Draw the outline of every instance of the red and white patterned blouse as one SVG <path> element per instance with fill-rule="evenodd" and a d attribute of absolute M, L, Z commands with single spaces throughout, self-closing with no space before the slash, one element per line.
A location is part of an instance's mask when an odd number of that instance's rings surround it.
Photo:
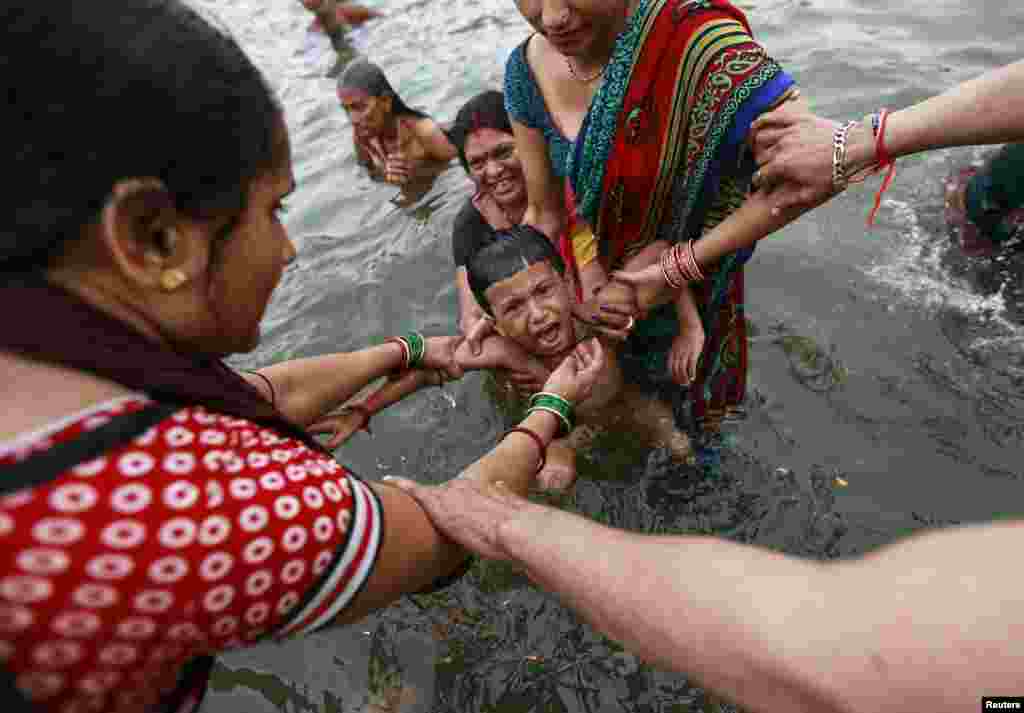
<path fill-rule="evenodd" d="M 38 710 L 70 713 L 150 710 L 177 687 L 181 667 L 192 658 L 250 644 L 266 636 L 304 635 L 325 625 L 344 609 L 370 576 L 382 539 L 382 508 L 372 490 L 328 456 L 249 421 L 189 406 L 88 462 L 83 462 L 56 477 L 0 497 L 0 661 Z M 55 446 L 82 437 L 111 420 L 154 406 L 144 395 L 130 395 L 101 404 L 0 446 L 0 471 Z"/>

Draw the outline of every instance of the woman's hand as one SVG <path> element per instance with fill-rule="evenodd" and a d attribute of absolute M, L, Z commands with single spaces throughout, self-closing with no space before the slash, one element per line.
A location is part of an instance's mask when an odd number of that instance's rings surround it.
<path fill-rule="evenodd" d="M 599 334 L 612 340 L 621 341 L 628 339 L 637 318 L 641 317 L 641 311 L 636 300 L 636 291 L 631 285 L 613 277 L 597 290 L 591 298 L 582 303 L 575 304 L 573 310 L 576 317 L 592 326 Z"/>
<path fill-rule="evenodd" d="M 453 380 L 461 379 L 464 374 L 464 370 L 457 361 L 455 354 L 464 337 L 460 336 L 447 336 L 445 337 L 431 337 L 425 338 L 425 347 L 422 362 L 419 367 L 423 369 L 442 371 L 448 379 Z"/>
<path fill-rule="evenodd" d="M 312 434 L 331 434 L 325 444 L 327 448 L 334 449 L 346 442 L 359 430 L 366 430 L 369 434 L 368 417 L 360 410 L 344 410 L 340 412 L 324 417 L 308 427 L 307 431 Z"/>
<path fill-rule="evenodd" d="M 688 385 L 696 379 L 698 365 L 705 343 L 705 333 L 702 325 L 699 323 L 682 325 L 680 334 L 674 339 L 668 357 L 669 371 L 674 381 L 681 385 Z"/>
<path fill-rule="evenodd" d="M 466 309 L 459 323 L 459 327 L 468 347 L 473 355 L 479 355 L 481 351 L 481 343 L 486 337 L 494 332 L 494 321 L 479 307 L 474 306 Z"/>
<path fill-rule="evenodd" d="M 384 165 L 384 180 L 389 183 L 402 186 L 410 182 L 413 174 L 413 166 L 411 161 L 400 154 L 392 153 L 386 157 Z"/>
<path fill-rule="evenodd" d="M 770 195 L 774 204 L 772 213 L 779 214 L 794 209 L 807 210 L 821 204 L 833 196 L 833 134 L 840 124 L 806 112 L 780 109 L 763 115 L 752 123 L 751 133 L 755 159 L 759 166 L 753 177 L 754 188 L 763 190 Z M 848 175 L 851 167 L 848 162 Z"/>
<path fill-rule="evenodd" d="M 579 343 L 576 347 L 551 374 L 544 385 L 543 390 L 560 396 L 573 404 L 577 404 L 589 397 L 592 389 L 605 365 L 604 349 L 595 337 Z"/>

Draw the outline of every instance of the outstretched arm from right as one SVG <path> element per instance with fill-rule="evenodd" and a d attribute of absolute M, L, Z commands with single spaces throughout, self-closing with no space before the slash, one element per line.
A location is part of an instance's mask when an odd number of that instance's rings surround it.
<path fill-rule="evenodd" d="M 883 138 L 886 150 L 893 157 L 934 149 L 965 145 L 1024 141 L 1024 60 L 994 70 L 920 103 L 892 113 L 887 118 Z M 808 113 L 783 108 L 760 116 L 753 124 L 755 155 L 760 167 L 754 181 L 770 190 L 777 213 L 814 207 L 832 196 L 833 134 L 840 124 Z M 849 133 L 845 166 L 848 176 L 876 163 L 878 159 L 872 128 L 863 119 Z"/>
<path fill-rule="evenodd" d="M 1024 599 L 1018 596 L 1022 577 L 1013 565 L 1024 537 L 1021 523 L 963 527 L 914 537 L 853 561 L 822 564 L 708 537 L 660 537 L 616 531 L 568 513 L 536 506 L 523 508 L 499 528 L 499 540 L 511 557 L 525 565 L 532 578 L 556 593 L 602 631 L 619 640 L 645 660 L 694 675 L 708 687 L 751 710 L 892 712 L 911 710 L 976 710 L 980 696 L 1019 687 L 1024 650 Z"/>

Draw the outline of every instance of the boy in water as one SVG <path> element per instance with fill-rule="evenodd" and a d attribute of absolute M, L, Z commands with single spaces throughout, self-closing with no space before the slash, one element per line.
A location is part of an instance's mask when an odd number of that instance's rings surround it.
<path fill-rule="evenodd" d="M 546 237 L 529 226 L 520 225 L 498 233 L 496 241 L 482 247 L 467 263 L 468 282 L 480 305 L 494 319 L 497 335 L 484 339 L 480 353 L 473 355 L 466 343 L 458 344 L 455 357 L 464 370 L 515 368 L 535 374 L 537 383 L 543 383 L 549 374 L 581 340 L 594 336 L 589 327 L 573 316 L 573 287 L 565 272 L 564 261 Z M 650 447 L 668 446 L 674 457 L 683 460 L 691 454 L 688 437 L 676 429 L 670 407 L 625 382 L 612 345 L 606 344 L 606 366 L 589 398 L 575 407 L 578 425 L 570 435 L 549 444 L 545 468 L 538 476 L 538 483 L 545 489 L 565 489 L 576 477 L 575 453 L 592 440 L 598 428 L 628 433 Z M 442 379 L 432 371 L 412 370 L 387 383 L 364 402 L 311 426 L 311 433 L 333 433 L 328 445 L 333 448 L 367 425 L 372 414 L 424 386 L 441 384 Z"/>

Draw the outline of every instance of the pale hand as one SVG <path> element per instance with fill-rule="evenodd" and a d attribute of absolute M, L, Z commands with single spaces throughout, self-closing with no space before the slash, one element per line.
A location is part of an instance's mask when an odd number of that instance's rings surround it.
<path fill-rule="evenodd" d="M 832 179 L 833 163 L 833 134 L 840 124 L 803 111 L 780 109 L 760 116 L 752 125 L 751 132 L 755 158 L 759 168 L 754 175 L 754 187 L 767 193 L 771 198 L 775 214 L 805 211 L 822 204 L 834 195 Z"/>
<path fill-rule="evenodd" d="M 551 374 L 545 383 L 543 390 L 560 396 L 575 405 L 588 398 L 605 364 L 604 349 L 595 337 L 581 342 L 576 347 Z"/>
<path fill-rule="evenodd" d="M 437 529 L 451 539 L 466 548 L 488 559 L 509 560 L 509 555 L 501 545 L 498 534 L 501 526 L 527 509 L 540 507 L 523 498 L 516 495 L 500 484 L 492 484 L 487 481 L 465 474 L 439 486 L 422 485 L 403 478 L 388 478 L 383 482 L 397 487 L 410 495 L 418 502 Z"/>

